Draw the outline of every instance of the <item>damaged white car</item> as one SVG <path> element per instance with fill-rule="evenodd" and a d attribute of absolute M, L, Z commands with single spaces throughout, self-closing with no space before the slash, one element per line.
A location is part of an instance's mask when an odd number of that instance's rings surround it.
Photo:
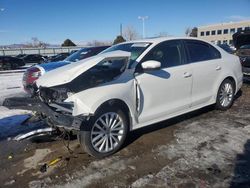
<path fill-rule="evenodd" d="M 138 41 L 131 41 L 113 46 L 96 56 L 54 70 L 44 75 L 36 82 L 39 96 L 43 103 L 41 111 L 49 117 L 53 126 L 69 130 L 74 130 L 78 132 L 80 142 L 86 152 L 95 157 L 104 157 L 112 154 L 121 148 L 129 131 L 168 119 L 203 107 L 214 103 L 218 109 L 225 110 L 231 107 L 235 95 L 242 85 L 242 74 L 241 65 L 238 57 L 227 53 L 218 47 L 206 42 L 192 38 L 155 38 Z"/>

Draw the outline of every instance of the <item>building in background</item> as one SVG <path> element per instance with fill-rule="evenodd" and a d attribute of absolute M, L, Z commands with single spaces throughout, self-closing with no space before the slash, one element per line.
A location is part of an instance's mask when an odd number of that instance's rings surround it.
<path fill-rule="evenodd" d="M 198 32 L 197 37 L 214 43 L 220 44 L 224 44 L 233 45 L 233 41 L 232 36 L 235 32 L 241 31 L 250 28 L 250 20 L 246 21 L 234 22 L 225 23 L 222 23 L 198 27 Z"/>

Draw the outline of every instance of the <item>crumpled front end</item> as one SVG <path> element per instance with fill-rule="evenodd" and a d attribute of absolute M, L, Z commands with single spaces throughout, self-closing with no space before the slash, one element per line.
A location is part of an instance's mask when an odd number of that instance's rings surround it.
<path fill-rule="evenodd" d="M 39 90 L 39 97 L 41 101 L 40 108 L 37 109 L 37 111 L 46 115 L 48 119 L 50 124 L 58 128 L 63 128 L 69 130 L 80 130 L 80 127 L 82 123 L 88 117 L 80 116 L 74 116 L 73 113 L 74 103 L 70 102 L 64 102 L 64 101 L 68 96 L 68 94 L 67 89 L 61 89 L 52 88 L 40 87 Z"/>
<path fill-rule="evenodd" d="M 38 93 L 39 97 L 48 110 L 46 111 L 46 115 L 54 121 L 53 124 L 58 127 L 63 127 L 69 129 L 79 129 L 82 121 L 87 120 L 92 116 L 99 105 L 113 97 L 114 98 L 118 96 L 118 99 L 125 96 L 119 92 L 124 86 L 125 83 L 132 79 L 132 75 L 130 72 L 130 77 L 124 74 L 126 72 L 128 64 L 128 60 L 131 54 L 127 52 L 120 51 L 116 51 L 93 57 L 83 61 L 65 66 L 51 71 L 38 79 L 37 84 L 39 89 Z M 115 90 L 114 86 L 119 87 L 119 89 Z M 64 120 L 68 122 L 65 125 Z M 101 95 L 97 95 L 98 92 Z"/>

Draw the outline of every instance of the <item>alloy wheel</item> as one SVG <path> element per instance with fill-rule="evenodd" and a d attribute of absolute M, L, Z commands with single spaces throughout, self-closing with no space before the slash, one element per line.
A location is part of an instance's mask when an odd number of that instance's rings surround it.
<path fill-rule="evenodd" d="M 230 105 L 233 99 L 233 86 L 229 83 L 225 83 L 221 88 L 219 95 L 219 101 L 221 105 L 221 106 L 226 107 Z"/>
<path fill-rule="evenodd" d="M 109 112 L 102 115 L 97 119 L 92 128 L 91 133 L 91 143 L 94 149 L 99 152 L 101 153 L 105 153 L 113 151 L 119 144 L 124 136 L 125 136 L 125 128 L 123 120 L 118 113 L 113 112 Z"/>

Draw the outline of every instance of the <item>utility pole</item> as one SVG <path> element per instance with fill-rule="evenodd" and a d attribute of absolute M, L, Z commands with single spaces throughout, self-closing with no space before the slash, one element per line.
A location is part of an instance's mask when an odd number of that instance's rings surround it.
<path fill-rule="evenodd" d="M 145 20 L 149 18 L 148 16 L 138 16 L 138 19 L 141 20 L 142 20 L 142 30 L 143 38 L 145 38 Z"/>
<path fill-rule="evenodd" d="M 122 24 L 120 24 L 120 36 L 122 36 L 123 35 L 122 30 Z"/>

